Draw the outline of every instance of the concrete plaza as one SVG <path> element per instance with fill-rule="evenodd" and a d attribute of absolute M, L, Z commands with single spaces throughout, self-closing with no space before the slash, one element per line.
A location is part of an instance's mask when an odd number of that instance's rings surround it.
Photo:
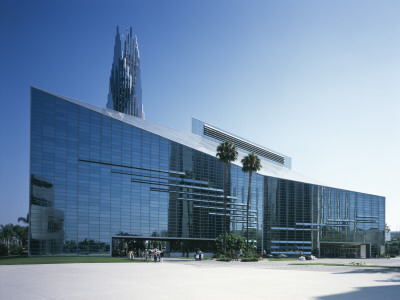
<path fill-rule="evenodd" d="M 184 299 L 253 299 L 400 299 L 400 273 L 398 269 L 332 266 L 323 266 L 299 265 L 291 265 L 294 261 L 266 261 L 255 263 L 202 261 L 167 259 L 162 263 L 110 263 L 34 265 L 0 266 L 0 299 L 7 299 L 171 299 L 175 300 Z M 355 261 L 363 261 L 368 264 L 400 266 L 400 259 L 336 260 L 323 259 L 317 262 L 331 263 L 339 263 Z"/>

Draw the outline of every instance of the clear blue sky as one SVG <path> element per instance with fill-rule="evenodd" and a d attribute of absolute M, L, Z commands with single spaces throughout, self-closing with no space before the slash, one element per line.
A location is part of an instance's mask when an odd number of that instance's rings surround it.
<path fill-rule="evenodd" d="M 1 0 L 0 8 L 0 224 L 14 223 L 28 212 L 29 152 L 29 86 L 35 87 L 102 106 L 106 105 L 116 26 L 122 29 L 131 26 L 138 37 L 141 59 L 143 98 L 147 120 L 190 132 L 190 117 L 194 116 L 282 153 L 291 156 L 294 170 L 331 186 L 386 196 L 387 222 L 394 230 L 400 230 L 400 117 L 400 1 L 266 1 L 103 1 L 31 1 Z"/>

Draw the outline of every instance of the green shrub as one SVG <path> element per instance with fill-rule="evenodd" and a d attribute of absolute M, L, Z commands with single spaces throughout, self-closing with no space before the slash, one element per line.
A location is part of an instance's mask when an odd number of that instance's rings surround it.
<path fill-rule="evenodd" d="M 0 244 L 0 257 L 3 256 L 8 256 L 8 250 L 7 246 L 1 243 Z"/>
<path fill-rule="evenodd" d="M 260 259 L 256 256 L 251 256 L 249 257 L 244 257 L 239 261 L 246 262 L 257 261 Z"/>
<path fill-rule="evenodd" d="M 257 254 L 253 253 L 249 253 L 249 255 L 246 255 L 248 256 L 242 258 L 241 261 L 244 262 L 255 262 L 259 261 L 260 256 Z"/>
<path fill-rule="evenodd" d="M 217 256 L 217 259 L 215 260 L 219 261 L 223 261 L 228 262 L 232 260 L 231 256 L 229 255 L 224 255 L 220 254 L 222 255 Z"/>
<path fill-rule="evenodd" d="M 17 255 L 22 255 L 23 249 L 20 245 L 14 244 L 13 243 L 10 247 L 10 254 Z"/>

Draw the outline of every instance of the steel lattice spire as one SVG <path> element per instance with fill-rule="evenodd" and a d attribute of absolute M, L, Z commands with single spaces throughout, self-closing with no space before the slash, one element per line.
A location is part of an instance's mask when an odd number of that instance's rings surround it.
<path fill-rule="evenodd" d="M 144 119 L 144 114 L 142 102 L 141 76 L 140 65 L 140 60 L 137 37 L 132 34 L 132 27 L 126 30 L 126 37 L 120 35 L 118 25 L 117 28 L 114 49 L 114 57 L 111 72 L 107 108 L 138 117 Z"/>

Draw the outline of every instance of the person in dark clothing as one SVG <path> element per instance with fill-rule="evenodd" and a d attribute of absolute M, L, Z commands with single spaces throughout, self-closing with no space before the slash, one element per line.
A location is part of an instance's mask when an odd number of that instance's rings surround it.
<path fill-rule="evenodd" d="M 163 262 L 164 254 L 164 249 L 163 249 L 160 254 L 160 262 Z"/>

